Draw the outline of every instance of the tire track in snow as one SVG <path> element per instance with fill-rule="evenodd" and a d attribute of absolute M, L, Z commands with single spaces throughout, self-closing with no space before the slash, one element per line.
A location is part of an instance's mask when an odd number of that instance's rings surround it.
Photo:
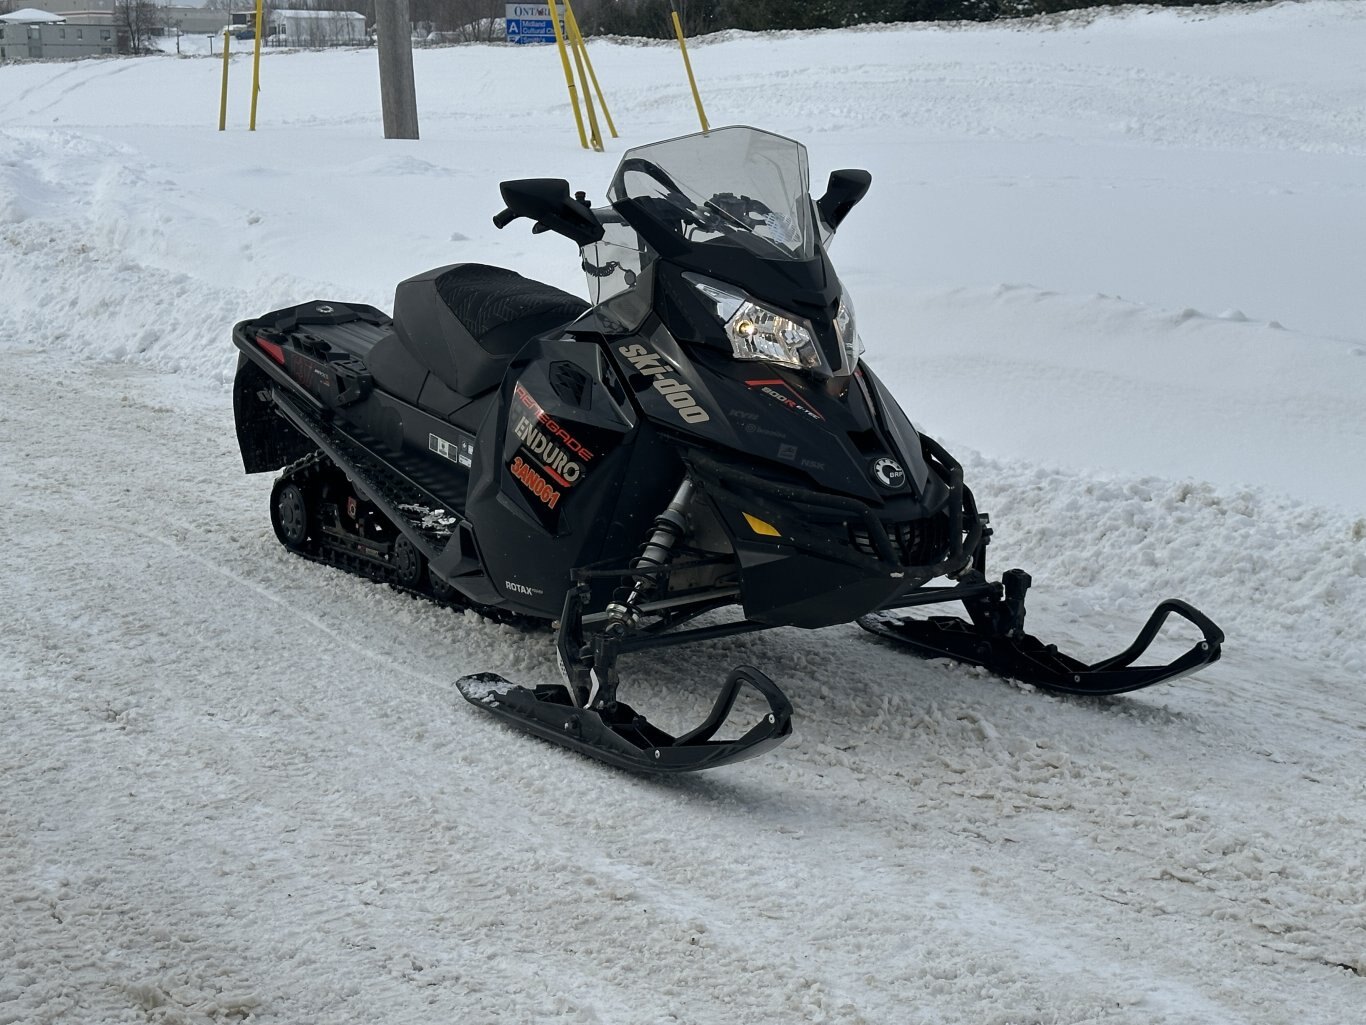
<path fill-rule="evenodd" d="M 682 785 L 635 781 L 482 720 L 439 681 L 452 659 L 493 656 L 534 675 L 554 673 L 550 645 L 435 609 L 282 553 L 269 536 L 262 482 L 239 477 L 225 402 L 127 368 L 65 365 L 55 356 L 11 351 L 0 439 L 19 459 L 0 478 L 19 511 L 46 510 L 19 533 L 20 573 L 0 601 L 24 628 L 5 656 L 19 674 L 20 715 L 44 773 L 17 777 L 27 788 L 99 760 L 114 767 L 102 807 L 60 789 L 48 806 L 88 825 L 104 861 L 142 817 L 133 853 L 178 880 L 170 907 L 131 865 L 126 883 L 78 872 L 63 830 L 32 832 L 31 810 L 5 820 L 31 852 L 15 884 L 67 972 L 46 999 L 75 999 L 92 962 L 114 980 L 104 999 L 172 1005 L 207 1018 L 235 1000 L 288 1018 L 299 1000 L 319 1008 L 411 1006 L 434 991 L 456 1006 L 592 1014 L 645 1001 L 663 977 L 670 993 L 710 992 L 697 1021 L 743 1007 L 753 1020 L 889 1021 L 910 992 L 930 991 L 938 1008 L 969 1007 L 993 991 L 1023 1016 L 1053 1002 L 1061 1020 L 1150 1021 L 1164 1013 L 1153 987 L 1206 1007 L 1205 1020 L 1242 1021 L 1259 1012 L 1219 979 L 1275 972 L 1288 1001 L 1347 999 L 1344 982 L 1314 959 L 1352 961 L 1352 908 L 1362 901 L 1327 830 L 1364 796 L 1343 788 L 1344 807 L 1295 822 L 1285 811 L 1305 794 L 1287 768 L 1283 796 L 1250 794 L 1238 778 L 1268 779 L 1250 749 L 1268 720 L 1221 723 L 1250 669 L 1223 662 L 1207 683 L 1178 685 L 1152 697 L 1099 704 L 1030 695 L 976 674 L 906 659 L 850 628 L 698 646 L 686 666 L 631 664 L 640 704 L 686 718 L 726 663 L 758 661 L 786 683 L 798 707 L 801 736 L 764 762 Z M 138 958 L 107 958 L 98 931 L 80 942 L 45 922 L 80 908 L 129 924 Z M 365 981 L 338 992 L 290 967 L 307 958 Z M 78 429 L 55 440 L 43 430 L 57 401 L 82 410 Z M 1158 935 L 1139 972 L 1111 936 Z M 347 623 L 349 644 L 316 643 L 315 622 Z M 42 583 L 81 580 L 69 599 L 45 604 Z M 1029 931 L 1035 955 L 1022 964 L 1010 953 Z M 307 619 L 277 616 L 280 603 L 308 605 Z M 102 532 L 103 520 L 135 520 L 138 526 Z M 546 934 L 545 920 L 570 923 L 564 934 Z M 144 800 L 186 811 L 141 812 Z M 273 935 L 264 961 L 252 938 Z M 552 980 L 577 978 L 568 999 Z M 267 599 L 243 603 L 242 583 Z M 401 672 L 373 672 L 386 656 Z"/>

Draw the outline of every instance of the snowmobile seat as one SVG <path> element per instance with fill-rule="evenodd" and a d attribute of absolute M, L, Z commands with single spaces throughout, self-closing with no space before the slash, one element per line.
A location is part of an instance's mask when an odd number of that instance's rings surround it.
<path fill-rule="evenodd" d="M 507 364 L 528 340 L 571 322 L 588 309 L 588 303 L 572 294 L 501 268 L 477 264 L 448 265 L 405 280 L 397 286 L 394 305 L 394 327 L 397 344 L 455 394 L 472 399 L 499 384 Z M 372 362 L 386 363 L 386 353 L 377 351 Z M 394 343 L 386 338 L 376 345 L 376 351 Z"/>

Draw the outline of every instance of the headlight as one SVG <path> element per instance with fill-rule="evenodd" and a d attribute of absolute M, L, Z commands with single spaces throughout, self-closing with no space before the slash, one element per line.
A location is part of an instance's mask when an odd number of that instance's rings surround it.
<path fill-rule="evenodd" d="M 758 303 L 743 294 L 730 291 L 713 283 L 690 277 L 696 288 L 716 304 L 716 316 L 722 321 L 736 359 L 767 361 L 797 369 L 808 369 L 820 366 L 823 362 L 809 321 Z"/>
<path fill-rule="evenodd" d="M 859 357 L 866 350 L 856 329 L 852 302 L 847 293 L 842 295 L 834 323 L 836 334 L 841 345 L 845 361 L 843 372 L 847 375 L 855 370 Z"/>

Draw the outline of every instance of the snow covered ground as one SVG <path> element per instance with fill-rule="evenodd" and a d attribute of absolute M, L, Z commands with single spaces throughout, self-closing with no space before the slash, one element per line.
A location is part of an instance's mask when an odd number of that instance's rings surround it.
<path fill-rule="evenodd" d="M 416 53 L 422 141 L 382 140 L 374 51 L 266 54 L 257 133 L 245 131 L 250 63 L 234 60 L 229 132 L 217 133 L 219 62 L 175 57 L 0 66 L 0 822 L 0 1022 L 417 1022 L 1349 1024 L 1366 1009 L 1366 377 L 1366 3 L 1315 1 L 1235 10 L 1133 11 L 1039 23 L 726 37 L 690 49 L 711 123 L 753 123 L 806 141 L 817 180 L 835 166 L 869 167 L 875 183 L 833 250 L 874 362 L 917 422 L 958 454 L 997 530 L 992 559 L 1032 572 L 1031 629 L 1085 655 L 1119 650 L 1158 598 L 1189 597 L 1228 631 L 1225 659 L 1197 677 L 1118 700 L 1051 698 L 960 667 L 915 662 L 850 627 L 716 641 L 663 661 L 631 657 L 629 698 L 674 727 L 698 718 L 731 664 L 759 664 L 794 698 L 798 736 L 766 758 L 679 782 L 633 778 L 510 732 L 457 698 L 453 678 L 483 668 L 531 683 L 555 678 L 550 640 L 424 605 L 284 554 L 267 525 L 268 479 L 241 475 L 231 417 L 232 321 L 315 295 L 389 305 L 395 281 L 459 259 L 498 263 L 582 293 L 570 243 L 491 225 L 500 178 L 560 174 L 599 199 L 621 149 L 696 127 L 678 53 L 667 46 L 593 43 L 591 53 L 621 135 L 603 156 L 579 149 L 553 50 L 451 47 Z"/>

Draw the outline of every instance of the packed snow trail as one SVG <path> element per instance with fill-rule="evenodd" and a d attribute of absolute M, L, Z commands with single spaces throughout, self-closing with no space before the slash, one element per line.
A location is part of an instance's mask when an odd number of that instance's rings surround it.
<path fill-rule="evenodd" d="M 728 664 L 747 660 L 768 668 L 793 696 L 800 736 L 765 759 L 675 784 L 632 778 L 513 733 L 469 710 L 450 684 L 459 671 L 486 666 L 532 681 L 554 678 L 550 639 L 452 613 L 289 555 L 272 539 L 265 514 L 268 480 L 240 475 L 227 396 L 135 369 L 83 364 L 7 346 L 0 483 L 13 526 L 0 641 L 9 741 L 3 751 L 6 916 L 0 948 L 12 970 L 0 1012 L 13 1021 L 133 1021 L 139 1011 L 194 1022 L 249 1012 L 255 1021 L 461 1020 L 938 1022 L 997 1021 L 1346 1022 L 1360 997 L 1366 871 L 1354 833 L 1366 810 L 1358 757 L 1366 726 L 1354 705 L 1324 720 L 1283 714 L 1281 691 L 1307 671 L 1247 638 L 1202 677 L 1129 700 L 1062 700 L 1020 690 L 987 675 L 911 660 L 851 627 L 699 646 L 681 666 L 631 659 L 629 698 L 681 723 L 698 716 Z M 79 430 L 52 431 L 56 408 L 80 409 Z"/>

